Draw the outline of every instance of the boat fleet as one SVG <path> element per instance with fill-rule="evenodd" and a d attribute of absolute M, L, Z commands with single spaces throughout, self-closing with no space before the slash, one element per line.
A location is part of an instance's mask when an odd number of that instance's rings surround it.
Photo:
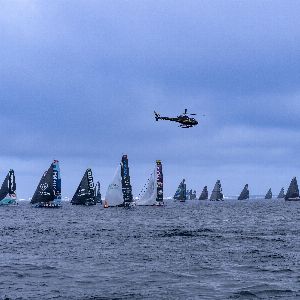
<path fill-rule="evenodd" d="M 100 181 L 94 182 L 92 170 L 89 167 L 85 172 L 70 202 L 73 205 L 82 205 L 89 206 L 99 204 L 105 208 L 118 207 L 131 208 L 137 206 L 164 206 L 163 179 L 163 170 L 161 161 L 157 160 L 152 172 L 142 190 L 136 199 L 133 196 L 129 170 L 128 156 L 123 154 L 120 164 L 117 166 L 115 174 L 107 189 L 104 200 L 102 200 Z M 33 207 L 42 208 L 58 208 L 62 206 L 60 169 L 58 160 L 54 160 L 51 164 L 47 171 L 44 172 L 30 202 Z M 173 201 L 183 202 L 190 200 L 198 200 L 223 201 L 224 197 L 222 189 L 221 181 L 217 180 L 209 197 L 208 189 L 205 185 L 198 199 L 195 190 L 188 189 L 184 178 L 180 183 L 173 197 Z M 16 182 L 14 170 L 9 171 L 3 182 L 0 192 L 0 206 L 17 205 Z M 283 199 L 287 201 L 300 201 L 299 190 L 296 176 L 292 179 L 286 194 L 283 187 L 276 198 Z M 249 185 L 246 184 L 238 197 L 238 200 L 247 200 L 250 198 Z M 264 199 L 272 199 L 273 195 L 271 187 L 266 194 Z"/>
<path fill-rule="evenodd" d="M 222 201 L 224 200 L 224 197 L 220 180 L 217 180 L 210 196 L 209 195 L 207 186 L 204 187 L 198 200 Z M 288 189 L 286 195 L 283 187 L 281 189 L 276 199 L 283 199 L 287 201 L 300 201 L 298 184 L 295 176 L 291 182 Z M 197 199 L 195 190 L 193 193 L 193 197 L 191 198 L 191 190 L 187 190 L 184 178 L 179 185 L 173 198 L 173 199 L 177 200 L 181 202 L 185 202 L 186 200 L 190 200 Z M 250 185 L 246 184 L 239 195 L 237 199 L 240 200 L 250 200 L 250 195 L 249 186 Z M 265 195 L 264 199 L 269 200 L 273 198 L 272 188 L 270 188 Z"/>

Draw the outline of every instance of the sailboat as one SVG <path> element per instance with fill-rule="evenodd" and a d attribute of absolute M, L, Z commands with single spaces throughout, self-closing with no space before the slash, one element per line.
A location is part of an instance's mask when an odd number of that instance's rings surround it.
<path fill-rule="evenodd" d="M 277 197 L 278 199 L 282 199 L 285 198 L 284 188 L 282 187 L 280 191 L 280 192 Z"/>
<path fill-rule="evenodd" d="M 208 191 L 207 186 L 204 186 L 204 187 L 201 194 L 199 198 L 199 200 L 208 200 Z"/>
<path fill-rule="evenodd" d="M 299 190 L 296 177 L 294 177 L 291 182 L 289 187 L 285 196 L 285 200 L 288 201 L 300 201 L 299 192 Z"/>
<path fill-rule="evenodd" d="M 270 188 L 265 196 L 265 199 L 272 199 L 272 195 L 273 197 L 272 192 L 271 188 Z"/>
<path fill-rule="evenodd" d="M 0 206 L 5 205 L 16 205 L 17 203 L 16 188 L 16 184 L 14 172 L 11 168 L 8 173 L 4 180 L 0 190 Z"/>
<path fill-rule="evenodd" d="M 217 180 L 217 181 L 212 192 L 210 199 L 210 201 L 219 201 L 223 200 L 223 196 L 222 189 L 221 185 L 220 180 Z"/>
<path fill-rule="evenodd" d="M 127 155 L 123 155 L 121 163 L 116 172 L 112 182 L 108 187 L 105 198 L 104 205 L 105 208 L 112 207 L 123 207 L 127 208 L 135 206 L 136 203 L 134 202 L 132 192 L 132 188 L 130 183 L 130 179 L 128 161 Z"/>
<path fill-rule="evenodd" d="M 190 200 L 196 200 L 197 196 L 196 195 L 196 191 L 194 190 L 193 192 L 191 189 L 190 194 Z"/>
<path fill-rule="evenodd" d="M 94 190 L 96 202 L 102 204 L 101 193 L 100 187 L 100 183 L 98 180 L 95 186 L 95 190 Z"/>
<path fill-rule="evenodd" d="M 243 189 L 240 195 L 239 194 L 238 200 L 245 200 L 249 199 L 249 191 L 248 184 L 246 184 Z"/>
<path fill-rule="evenodd" d="M 84 174 L 78 187 L 71 201 L 72 206 L 73 205 L 84 205 L 88 206 L 92 205 L 96 205 L 94 186 L 92 170 L 91 169 L 87 169 Z"/>
<path fill-rule="evenodd" d="M 140 193 L 141 197 L 140 195 L 138 202 L 138 205 L 145 206 L 162 206 L 164 205 L 163 196 L 163 179 L 162 164 L 160 160 L 156 160 L 156 166 L 154 171 L 151 175 L 147 182 L 145 190 L 144 190 Z"/>
<path fill-rule="evenodd" d="M 32 198 L 30 203 L 36 207 L 53 208 L 61 207 L 62 202 L 61 197 L 61 181 L 59 164 L 58 160 L 54 160 L 47 171 L 43 175 Z"/>
<path fill-rule="evenodd" d="M 179 200 L 181 202 L 185 202 L 187 198 L 187 194 L 185 180 L 184 178 L 181 183 L 179 185 L 173 198 L 175 200 Z"/>

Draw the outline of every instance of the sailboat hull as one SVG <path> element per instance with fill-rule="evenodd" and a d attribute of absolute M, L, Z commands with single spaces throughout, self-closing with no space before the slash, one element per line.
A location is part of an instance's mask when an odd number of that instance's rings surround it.
<path fill-rule="evenodd" d="M 17 205 L 17 203 L 16 199 L 9 198 L 5 198 L 0 201 L 0 206 L 15 205 Z"/>
<path fill-rule="evenodd" d="M 86 199 L 85 201 L 79 202 L 71 202 L 72 205 L 77 205 L 90 206 L 95 205 L 98 203 L 93 199 Z"/>
<path fill-rule="evenodd" d="M 51 201 L 49 202 L 40 202 L 33 205 L 36 208 L 60 208 L 62 205 L 61 201 Z"/>
<path fill-rule="evenodd" d="M 290 198 L 284 200 L 286 201 L 300 201 L 300 197 L 295 197 L 297 198 Z"/>

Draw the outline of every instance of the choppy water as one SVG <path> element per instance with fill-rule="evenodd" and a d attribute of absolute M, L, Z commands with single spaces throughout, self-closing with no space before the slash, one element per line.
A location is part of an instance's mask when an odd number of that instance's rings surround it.
<path fill-rule="evenodd" d="M 70 206 L 67 202 L 62 209 L 34 209 L 27 203 L 23 203 L 17 207 L 0 207 L 0 299 L 52 299 L 260 299 L 300 299 L 300 203 L 260 200 L 262 201 L 235 201 L 213 202 L 173 203 L 165 208 L 147 207 L 130 210 L 111 208 Z"/>

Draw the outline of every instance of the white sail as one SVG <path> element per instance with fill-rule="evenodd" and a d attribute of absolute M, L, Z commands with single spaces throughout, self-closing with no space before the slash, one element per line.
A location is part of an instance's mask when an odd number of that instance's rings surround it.
<path fill-rule="evenodd" d="M 137 205 L 153 205 L 156 203 L 157 193 L 157 177 L 156 170 L 153 171 L 155 172 L 153 172 L 148 180 L 148 181 L 146 189 L 139 199 L 137 203 L 139 204 Z"/>
<path fill-rule="evenodd" d="M 111 206 L 117 206 L 123 204 L 124 202 L 122 190 L 121 168 L 120 166 L 119 166 L 114 176 L 113 180 L 110 185 L 109 185 L 106 193 L 105 198 L 106 205 Z"/>

